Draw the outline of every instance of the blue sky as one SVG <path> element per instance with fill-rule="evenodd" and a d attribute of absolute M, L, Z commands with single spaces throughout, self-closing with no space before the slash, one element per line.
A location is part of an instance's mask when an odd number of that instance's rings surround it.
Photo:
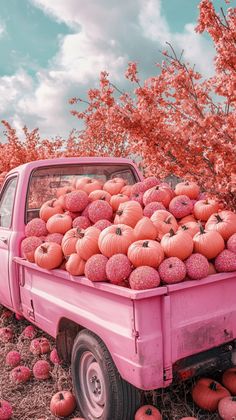
<path fill-rule="evenodd" d="M 87 89 L 96 85 L 100 71 L 108 70 L 113 81 L 121 87 L 124 82 L 123 74 L 128 62 L 133 60 L 138 62 L 142 78 L 150 76 L 156 73 L 155 63 L 161 59 L 159 51 L 165 46 L 165 41 L 170 41 L 177 51 L 185 48 L 184 58 L 194 65 L 206 76 L 213 74 L 213 62 L 214 50 L 208 37 L 195 34 L 194 29 L 198 14 L 198 0 L 119 0 L 63 0 L 1 0 L 0 17 L 0 119 L 6 118 L 18 131 L 25 124 L 32 129 L 38 126 L 42 136 L 66 135 L 74 127 L 78 127 L 78 121 L 69 114 L 68 99 L 73 96 L 81 96 L 85 98 Z M 214 0 L 213 3 L 217 10 L 226 3 L 222 0 Z M 230 5 L 234 6 L 235 0 Z"/>

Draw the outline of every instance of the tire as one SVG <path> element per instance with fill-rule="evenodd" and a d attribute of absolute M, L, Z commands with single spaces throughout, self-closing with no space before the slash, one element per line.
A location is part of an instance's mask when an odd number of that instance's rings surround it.
<path fill-rule="evenodd" d="M 77 336 L 75 340 L 72 352 L 72 361 L 71 365 L 72 373 L 72 377 L 75 395 L 80 412 L 88 420 L 133 420 L 136 411 L 141 404 L 141 392 L 136 388 L 121 378 L 108 350 L 102 340 L 89 330 L 82 330 Z"/>

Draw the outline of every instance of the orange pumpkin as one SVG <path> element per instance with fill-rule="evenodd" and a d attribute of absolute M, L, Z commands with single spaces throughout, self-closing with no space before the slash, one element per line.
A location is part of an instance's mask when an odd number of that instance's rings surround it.
<path fill-rule="evenodd" d="M 219 208 L 219 205 L 217 201 L 209 199 L 205 199 L 207 200 L 201 200 L 197 201 L 194 205 L 194 216 L 199 220 L 203 221 L 207 221 L 212 214 L 218 212 Z"/>
<path fill-rule="evenodd" d="M 46 202 L 41 206 L 39 215 L 41 219 L 47 222 L 48 219 L 52 216 L 56 214 L 62 214 L 63 212 L 63 210 L 58 200 L 54 199 Z"/>
<path fill-rule="evenodd" d="M 79 179 L 78 180 L 76 184 L 76 189 L 79 190 L 81 189 L 89 194 L 93 191 L 102 189 L 102 182 L 96 179 L 95 179 L 88 177 L 83 177 Z"/>
<path fill-rule="evenodd" d="M 111 196 L 111 198 L 110 203 L 114 211 L 118 210 L 120 204 L 125 202 L 129 201 L 129 197 L 123 194 L 119 194 Z"/>
<path fill-rule="evenodd" d="M 192 389 L 192 397 L 194 402 L 201 408 L 212 412 L 217 410 L 218 404 L 221 399 L 230 395 L 229 391 L 225 388 L 219 383 L 208 378 L 200 378 Z"/>
<path fill-rule="evenodd" d="M 222 378 L 222 382 L 225 387 L 229 390 L 231 394 L 235 396 L 236 394 L 236 366 L 225 371 Z"/>
<path fill-rule="evenodd" d="M 118 178 L 116 178 L 109 180 L 104 184 L 103 189 L 108 192 L 112 195 L 115 195 L 120 193 L 122 188 L 125 186 L 125 180 L 117 177 Z"/>
<path fill-rule="evenodd" d="M 80 229 L 78 233 L 79 237 L 76 244 L 76 251 L 83 260 L 87 260 L 93 255 L 99 253 L 98 240 L 100 234 L 100 230 L 93 226 L 89 227 L 85 230 Z"/>
<path fill-rule="evenodd" d="M 134 201 L 131 200 L 120 204 L 114 220 L 114 224 L 124 224 L 129 226 L 133 228 L 136 224 L 142 217 L 143 215 L 143 211 L 141 206 L 138 202 Z"/>
<path fill-rule="evenodd" d="M 106 228 L 101 232 L 99 237 L 98 244 L 100 250 L 103 255 L 110 257 L 113 255 L 121 253 L 122 254 L 127 254 L 128 249 L 130 245 L 134 240 L 133 228 L 124 224 L 119 224 L 117 225 L 113 225 Z"/>
<path fill-rule="evenodd" d="M 128 195 L 126 196 L 130 197 L 132 190 L 132 185 L 125 185 L 121 190 L 121 192 L 120 190 L 121 194 Z"/>
<path fill-rule="evenodd" d="M 157 234 L 159 239 L 162 239 L 163 235 L 164 235 L 169 232 L 170 232 L 171 228 L 174 232 L 176 232 L 178 228 L 178 224 L 175 218 L 171 213 L 166 210 L 156 210 L 151 217 L 151 221 L 152 221 L 157 230 Z"/>
<path fill-rule="evenodd" d="M 192 214 L 187 216 L 186 216 L 180 219 L 179 222 L 180 227 L 182 224 L 185 224 L 189 222 L 195 222 L 197 221 L 193 215 Z"/>
<path fill-rule="evenodd" d="M 198 195 L 199 197 L 200 190 L 199 186 L 194 182 L 186 181 L 185 182 L 181 182 L 176 185 L 175 190 L 176 195 L 186 195 L 191 199 L 197 199 Z"/>
<path fill-rule="evenodd" d="M 76 244 L 78 240 L 81 236 L 81 229 L 79 228 L 72 228 L 74 229 L 70 229 L 64 236 L 61 243 L 63 254 L 66 256 L 70 256 L 71 254 L 76 252 Z"/>
<path fill-rule="evenodd" d="M 143 202 L 145 206 L 152 202 L 161 202 L 166 208 L 168 207 L 171 200 L 172 196 L 169 189 L 164 187 L 156 186 L 144 192 L 143 198 Z"/>
<path fill-rule="evenodd" d="M 162 420 L 162 416 L 159 410 L 155 407 L 151 405 L 144 405 L 137 410 L 135 414 L 134 420 Z"/>
<path fill-rule="evenodd" d="M 184 260 L 189 257 L 192 253 L 193 249 L 193 240 L 191 236 L 187 233 L 181 230 L 176 232 L 176 234 L 171 228 L 170 232 L 164 235 L 161 240 L 161 245 L 163 249 L 166 256 L 169 257 L 176 257 L 182 260 Z"/>
<path fill-rule="evenodd" d="M 155 226 L 151 220 L 147 217 L 142 217 L 137 223 L 134 229 L 134 234 L 135 240 L 149 239 L 153 239 L 153 240 L 157 238 L 157 230 Z"/>
<path fill-rule="evenodd" d="M 224 248 L 225 246 L 224 241 L 221 235 L 216 231 L 205 231 L 203 227 L 201 225 L 200 227 L 200 232 L 194 235 L 193 239 L 194 247 L 194 252 L 199 253 L 200 253 L 206 257 L 206 258 L 211 259 L 215 258 Z"/>
<path fill-rule="evenodd" d="M 76 276 L 80 276 L 84 274 L 85 262 L 77 253 L 74 253 L 70 255 L 66 263 L 65 267 L 66 269 L 71 275 Z"/>
<path fill-rule="evenodd" d="M 216 231 L 220 233 L 224 240 L 229 240 L 230 236 L 236 233 L 236 214 L 231 211 L 230 211 L 224 210 L 226 211 L 222 211 L 219 213 L 215 213 L 211 215 L 207 222 L 205 226 L 206 230 L 211 231 Z"/>
<path fill-rule="evenodd" d="M 55 214 L 48 219 L 46 226 L 49 233 L 58 233 L 65 234 L 72 226 L 72 219 L 70 215 L 68 214 Z"/>
<path fill-rule="evenodd" d="M 209 262 L 209 268 L 208 275 L 216 274 L 217 272 L 213 263 Z"/>
<path fill-rule="evenodd" d="M 178 230 L 182 230 L 188 233 L 193 238 L 196 233 L 200 232 L 200 227 L 199 223 L 195 222 L 187 222 L 189 223 L 182 224 L 179 228 Z"/>
<path fill-rule="evenodd" d="M 103 200 L 108 202 L 109 204 L 111 196 L 108 192 L 107 192 L 103 190 L 93 190 L 89 195 L 89 197 L 90 201 Z"/>
<path fill-rule="evenodd" d="M 35 260 L 36 264 L 45 269 L 49 270 L 54 269 L 60 266 L 62 262 L 63 258 L 63 256 L 62 249 L 60 245 L 54 242 L 45 242 L 45 243 L 39 246 L 35 251 Z"/>
<path fill-rule="evenodd" d="M 156 241 L 150 240 L 140 241 L 136 241 L 129 246 L 128 253 L 128 257 L 131 262 L 135 267 L 146 266 L 157 268 L 164 259 L 164 253 L 162 248 L 160 244 Z"/>

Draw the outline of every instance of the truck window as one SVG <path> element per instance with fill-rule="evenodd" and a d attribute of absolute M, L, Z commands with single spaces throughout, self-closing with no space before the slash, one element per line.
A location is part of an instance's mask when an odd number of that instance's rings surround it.
<path fill-rule="evenodd" d="M 56 197 L 57 197 L 57 192 L 60 188 L 67 187 L 69 188 L 74 186 L 79 178 L 84 177 L 89 177 L 104 181 L 117 177 L 121 177 L 126 180 L 126 184 L 133 184 L 139 180 L 137 174 L 131 165 L 125 164 L 82 164 L 80 165 L 66 165 L 60 166 L 58 165 L 47 167 L 38 168 L 32 172 L 29 184 L 26 206 L 26 213 L 25 222 L 28 223 L 33 217 L 38 217 L 40 208 L 43 203 Z"/>
<path fill-rule="evenodd" d="M 17 182 L 17 177 L 16 177 L 9 179 L 2 192 L 0 200 L 0 226 L 9 229 L 11 226 L 13 210 L 15 194 Z"/>

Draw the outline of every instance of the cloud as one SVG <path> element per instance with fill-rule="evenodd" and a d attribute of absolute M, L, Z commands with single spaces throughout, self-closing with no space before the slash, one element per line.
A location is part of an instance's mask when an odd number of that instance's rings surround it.
<path fill-rule="evenodd" d="M 85 2 L 81 0 L 59 0 L 52 2 L 45 0 L 30 0 L 32 5 L 41 9 L 51 18 L 64 23 L 70 28 L 72 33 L 59 37 L 58 52 L 49 62 L 47 68 L 39 70 L 33 78 L 20 70 L 13 76 L 0 78 L 0 93 L 4 93 L 0 101 L 0 110 L 4 111 L 6 116 L 11 112 L 10 119 L 15 121 L 15 127 L 19 127 L 21 121 L 25 121 L 29 128 L 39 127 L 42 134 L 50 136 L 57 135 L 66 135 L 72 127 L 78 126 L 78 122 L 69 113 L 68 99 L 73 96 L 79 96 L 85 98 L 87 90 L 97 84 L 100 71 L 107 70 L 110 74 L 112 80 L 120 87 L 126 86 L 123 74 L 129 60 L 138 61 L 142 79 L 154 74 L 157 70 L 154 64 L 162 58 L 158 52 L 168 40 L 179 51 L 184 48 L 184 58 L 192 64 L 196 64 L 198 69 L 206 75 L 210 74 L 213 68 L 212 59 L 214 52 L 208 41 L 194 32 L 194 23 L 187 23 L 182 33 L 173 33 L 162 11 L 161 0 L 105 0 Z M 206 55 L 203 61 L 203 50 Z"/>
<path fill-rule="evenodd" d="M 6 32 L 5 24 L 1 22 L 0 23 L 0 37 L 2 37 Z"/>

